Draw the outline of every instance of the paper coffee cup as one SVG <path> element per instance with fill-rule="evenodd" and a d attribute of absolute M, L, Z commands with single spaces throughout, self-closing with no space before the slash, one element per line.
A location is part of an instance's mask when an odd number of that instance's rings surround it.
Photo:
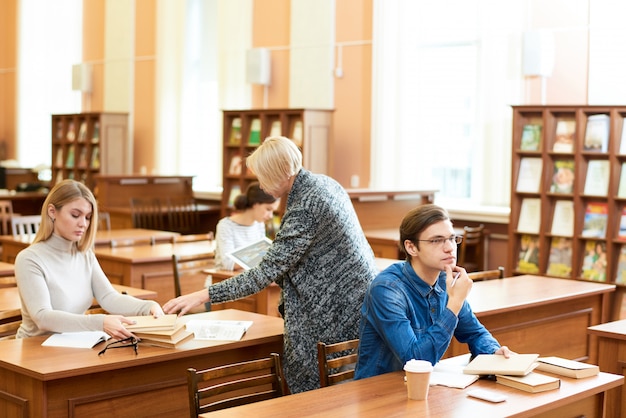
<path fill-rule="evenodd" d="M 430 375 L 433 369 L 432 365 L 429 361 L 412 359 L 406 362 L 404 368 L 406 375 L 408 399 L 423 400 L 427 399 L 428 395 Z"/>

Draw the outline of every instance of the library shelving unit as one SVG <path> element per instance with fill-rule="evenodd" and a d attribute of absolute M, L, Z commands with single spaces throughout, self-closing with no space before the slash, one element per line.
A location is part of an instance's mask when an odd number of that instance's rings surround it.
<path fill-rule="evenodd" d="M 607 282 L 622 285 L 626 283 L 626 222 L 622 218 L 622 213 L 626 214 L 626 135 L 625 131 L 626 106 L 529 106 L 513 106 L 512 170 L 509 260 L 509 270 L 515 274 L 535 274 L 579 280 Z"/>
<path fill-rule="evenodd" d="M 94 174 L 129 174 L 132 170 L 131 165 L 132 145 L 128 132 L 128 113 L 101 113 L 87 113 L 52 115 L 52 186 L 64 179 L 74 179 L 82 182 L 93 190 L 95 185 Z"/>
<path fill-rule="evenodd" d="M 245 158 L 253 152 L 267 136 L 284 136 L 293 140 L 301 149 L 303 156 L 303 167 L 315 173 L 328 174 L 328 148 L 330 144 L 332 110 L 304 109 L 251 109 L 249 110 L 223 110 L 223 191 L 221 208 L 222 216 L 228 216 L 233 208 L 233 201 L 238 194 L 244 191 L 249 184 L 256 180 L 255 176 L 246 169 Z M 285 202 L 281 202 L 277 215 L 283 212 Z"/>

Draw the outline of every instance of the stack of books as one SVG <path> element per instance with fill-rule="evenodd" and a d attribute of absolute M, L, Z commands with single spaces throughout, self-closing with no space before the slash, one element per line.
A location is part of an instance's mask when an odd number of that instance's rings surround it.
<path fill-rule="evenodd" d="M 135 324 L 125 326 L 129 330 L 145 344 L 170 348 L 174 348 L 194 337 L 193 332 L 187 330 L 184 323 L 177 320 L 177 315 L 171 314 L 158 317 L 146 316 L 136 316 L 127 318 L 134 320 Z"/>

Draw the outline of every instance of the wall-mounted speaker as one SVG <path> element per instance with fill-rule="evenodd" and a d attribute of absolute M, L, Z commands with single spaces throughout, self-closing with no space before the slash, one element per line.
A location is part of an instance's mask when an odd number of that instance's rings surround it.
<path fill-rule="evenodd" d="M 528 76 L 539 76 L 548 77 L 552 75 L 554 64 L 554 54 L 555 50 L 553 33 L 545 30 L 524 31 L 523 38 L 523 75 Z"/>
<path fill-rule="evenodd" d="M 80 63 L 72 66 L 72 90 L 84 92 L 91 92 L 92 88 L 92 68 L 90 64 L 86 63 Z"/>
<path fill-rule="evenodd" d="M 255 48 L 247 51 L 246 58 L 246 81 L 253 84 L 270 85 L 271 68 L 270 51 L 265 48 Z"/>

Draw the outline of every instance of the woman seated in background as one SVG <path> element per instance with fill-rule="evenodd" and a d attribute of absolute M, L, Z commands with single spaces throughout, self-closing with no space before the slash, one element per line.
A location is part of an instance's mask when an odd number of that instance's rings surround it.
<path fill-rule="evenodd" d="M 235 212 L 228 217 L 222 218 L 218 223 L 216 229 L 216 238 L 215 261 L 217 270 L 234 270 L 235 262 L 226 255 L 238 248 L 262 240 L 266 235 L 265 222 L 271 220 L 277 205 L 278 199 L 264 192 L 257 181 L 249 185 L 244 193 L 237 196 L 234 202 Z"/>
<path fill-rule="evenodd" d="M 93 249 L 97 227 L 97 203 L 91 191 L 83 184 L 73 180 L 64 180 L 56 185 L 47 196 L 41 211 L 41 223 L 32 244 L 17 255 L 15 263 L 15 273 L 22 306 L 22 323 L 15 338 L 22 338 L 53 333 L 87 331 L 103 331 L 118 340 L 133 336 L 124 326 L 133 322 L 122 315 L 162 315 L 163 311 L 157 302 L 141 300 L 131 296 L 121 294 L 115 290 L 102 270 L 95 256 Z M 90 308 L 94 298 L 104 310 L 115 314 L 103 314 L 85 315 L 86 310 Z"/>

